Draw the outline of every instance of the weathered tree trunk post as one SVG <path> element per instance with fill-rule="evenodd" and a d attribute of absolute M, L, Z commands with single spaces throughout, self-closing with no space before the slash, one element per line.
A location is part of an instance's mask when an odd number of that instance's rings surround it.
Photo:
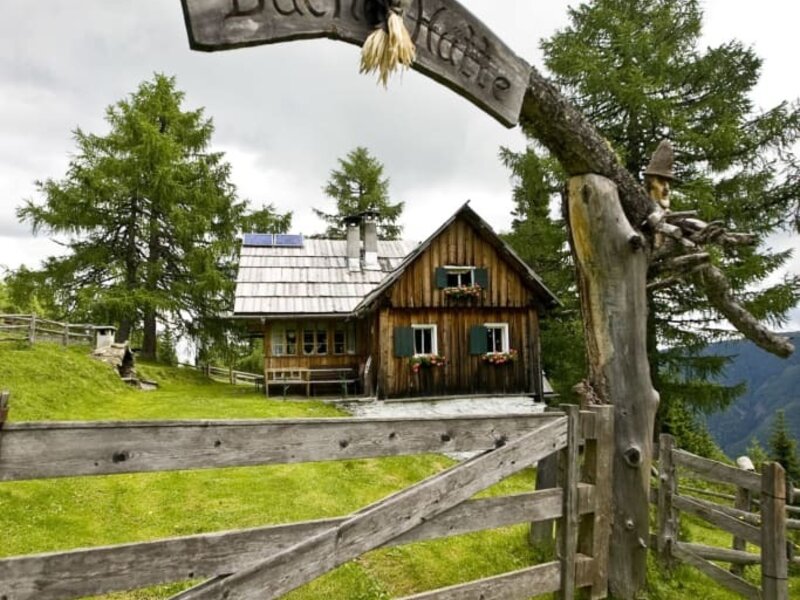
<path fill-rule="evenodd" d="M 613 501 L 614 506 L 609 569 L 609 583 L 612 594 L 619 599 L 632 599 L 645 584 L 647 547 L 649 538 L 649 500 L 653 426 L 658 402 L 658 393 L 652 388 L 646 345 L 647 302 L 646 279 L 648 264 L 641 237 L 630 225 L 620 203 L 616 185 L 606 177 L 590 174 L 572 177 L 568 185 L 568 213 L 572 247 L 575 254 L 586 338 L 590 384 L 599 401 L 614 405 L 615 446 L 613 464 Z"/>

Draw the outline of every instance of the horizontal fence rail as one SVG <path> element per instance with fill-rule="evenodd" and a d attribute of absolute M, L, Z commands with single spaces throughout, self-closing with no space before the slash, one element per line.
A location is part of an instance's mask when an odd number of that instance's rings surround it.
<path fill-rule="evenodd" d="M 2 434 L 3 459 L 0 463 L 0 481 L 58 477 L 294 463 L 448 452 L 476 452 L 498 447 L 532 429 L 562 418 L 556 413 L 503 416 L 383 419 L 343 418 L 288 420 L 268 420 L 129 422 L 68 422 L 16 423 L 7 425 Z"/>
<path fill-rule="evenodd" d="M 274 598 L 367 551 L 377 548 L 439 538 L 517 524 L 561 520 L 563 548 L 572 549 L 558 561 L 412 596 L 406 600 L 476 597 L 512 599 L 588 586 L 592 598 L 603 598 L 607 587 L 608 534 L 613 417 L 610 407 L 597 407 L 591 411 L 526 415 L 416 419 L 321 419 L 258 421 L 68 422 L 6 424 L 0 431 L 0 482 L 55 477 L 274 464 L 462 451 L 483 453 L 348 516 L 126 544 L 0 559 L 0 596 L 10 600 L 62 600 L 196 578 L 210 580 L 175 597 L 183 599 L 217 598 L 219 589 L 235 589 L 260 598 Z M 556 451 L 564 455 L 565 478 L 559 488 L 483 499 L 470 499 L 473 494 Z M 579 462 L 578 445 L 584 448 L 582 469 Z"/>
<path fill-rule="evenodd" d="M 15 314 L 0 314 L 0 341 L 19 341 L 34 343 L 38 340 L 45 339 L 49 341 L 57 341 L 66 346 L 71 342 L 88 343 L 93 343 L 98 330 L 114 330 L 113 326 L 85 324 L 76 324 L 45 319 L 34 314 L 29 315 Z"/>
<path fill-rule="evenodd" d="M 283 550 L 302 537 L 316 535 L 346 521 L 344 517 L 233 531 L 226 531 L 132 544 L 119 545 L 27 556 L 0 560 L 0 581 L 4 590 L 11 592 L 14 600 L 31 599 L 61 600 L 190 579 L 227 575 L 251 566 L 264 556 Z M 435 539 L 523 523 L 559 518 L 563 515 L 563 495 L 561 489 L 555 489 L 502 497 L 468 501 L 390 541 L 386 547 Z M 593 486 L 582 486 L 579 490 L 579 509 L 582 515 L 592 512 L 594 505 Z M 42 581 L 42 574 L 48 574 L 47 582 Z"/>

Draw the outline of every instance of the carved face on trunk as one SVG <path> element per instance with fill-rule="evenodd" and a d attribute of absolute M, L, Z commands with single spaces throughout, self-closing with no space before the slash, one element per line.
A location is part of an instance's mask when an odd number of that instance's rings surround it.
<path fill-rule="evenodd" d="M 650 198 L 657 202 L 664 210 L 669 209 L 670 203 L 669 197 L 670 191 L 670 180 L 659 176 L 650 175 L 645 177 L 645 182 Z"/>

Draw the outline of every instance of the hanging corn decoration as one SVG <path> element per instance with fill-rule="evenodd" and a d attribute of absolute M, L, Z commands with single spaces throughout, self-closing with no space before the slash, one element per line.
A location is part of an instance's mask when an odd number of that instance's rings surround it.
<path fill-rule="evenodd" d="M 379 82 L 386 88 L 389 76 L 401 66 L 407 68 L 413 63 L 416 53 L 414 44 L 403 20 L 403 14 L 410 4 L 410 0 L 378 0 L 385 10 L 385 14 L 363 45 L 360 72 L 365 73 L 377 73 Z"/>

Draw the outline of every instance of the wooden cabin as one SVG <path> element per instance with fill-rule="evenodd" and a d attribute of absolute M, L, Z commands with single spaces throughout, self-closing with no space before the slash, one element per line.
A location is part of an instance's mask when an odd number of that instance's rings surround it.
<path fill-rule="evenodd" d="M 237 280 L 234 318 L 245 319 L 252 331 L 264 339 L 264 370 L 269 393 L 297 386 L 307 394 L 359 392 L 380 397 L 517 394 L 531 394 L 541 400 L 544 394 L 539 341 L 539 317 L 558 301 L 535 274 L 466 203 L 424 242 L 378 241 L 376 223 L 369 213 L 347 220 L 347 240 L 304 239 L 300 236 L 249 234 L 244 237 Z"/>

